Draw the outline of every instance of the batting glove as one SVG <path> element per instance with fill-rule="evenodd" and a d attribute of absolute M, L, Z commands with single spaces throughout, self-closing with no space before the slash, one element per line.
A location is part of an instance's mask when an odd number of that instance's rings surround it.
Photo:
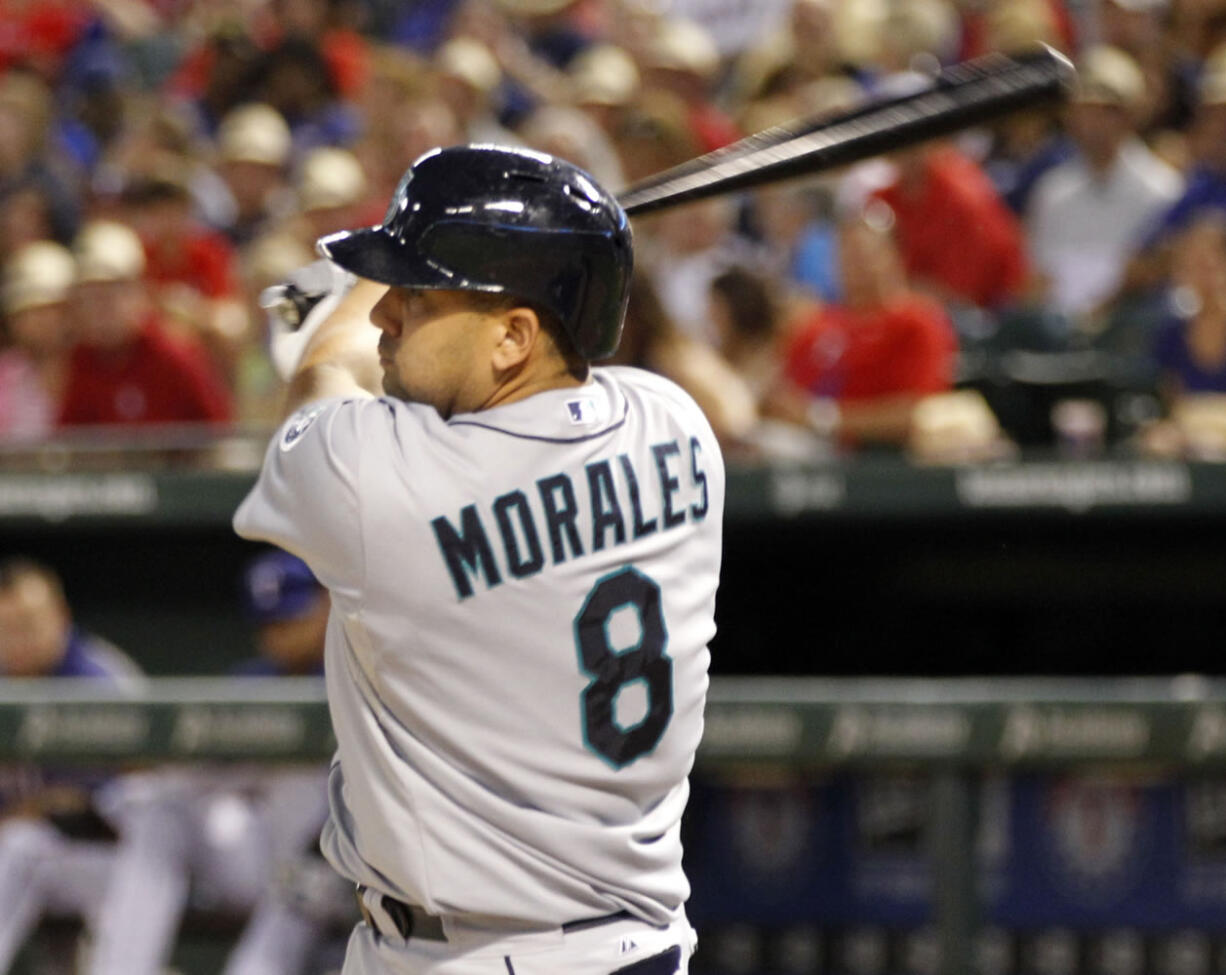
<path fill-rule="evenodd" d="M 284 283 L 264 289 L 259 296 L 259 304 L 267 313 L 270 357 L 275 371 L 282 380 L 288 382 L 294 375 L 308 341 L 354 285 L 356 277 L 329 260 L 321 259 L 292 272 Z"/>

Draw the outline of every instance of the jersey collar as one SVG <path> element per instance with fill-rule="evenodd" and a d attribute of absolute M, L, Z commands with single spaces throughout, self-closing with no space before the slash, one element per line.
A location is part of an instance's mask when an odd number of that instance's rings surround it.
<path fill-rule="evenodd" d="M 458 428 L 479 427 L 521 439 L 562 443 L 577 442 L 602 436 L 625 423 L 628 407 L 626 397 L 611 376 L 602 371 L 593 370 L 590 379 L 582 386 L 548 390 L 509 404 L 473 413 L 457 414 L 447 421 L 448 426 Z"/>

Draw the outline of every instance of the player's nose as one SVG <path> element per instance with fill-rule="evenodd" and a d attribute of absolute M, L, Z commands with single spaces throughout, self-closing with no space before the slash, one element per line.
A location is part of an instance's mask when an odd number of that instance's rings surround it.
<path fill-rule="evenodd" d="M 369 314 L 369 319 L 375 327 L 388 334 L 393 334 L 397 327 L 399 319 L 392 312 L 392 302 L 393 290 L 389 288 L 373 307 Z"/>

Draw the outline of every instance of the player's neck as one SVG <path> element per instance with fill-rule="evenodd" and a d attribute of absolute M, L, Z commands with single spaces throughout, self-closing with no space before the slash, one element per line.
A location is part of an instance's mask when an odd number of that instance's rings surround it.
<path fill-rule="evenodd" d="M 478 409 L 484 410 L 506 405 L 555 389 L 575 388 L 584 385 L 590 377 L 590 373 L 581 379 L 573 375 L 562 366 L 553 367 L 552 361 L 548 368 L 540 368 L 525 370 L 500 382 Z"/>

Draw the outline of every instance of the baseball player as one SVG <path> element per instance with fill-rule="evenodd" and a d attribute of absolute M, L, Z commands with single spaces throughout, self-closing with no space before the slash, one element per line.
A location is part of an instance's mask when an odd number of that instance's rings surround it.
<path fill-rule="evenodd" d="M 632 368 L 591 368 L 617 348 L 632 260 L 631 233 L 623 210 L 586 172 L 539 152 L 461 145 L 424 154 L 405 174 L 382 225 L 321 238 L 322 254 L 360 279 L 325 320 L 306 315 L 307 337 L 289 387 L 290 417 L 269 447 L 259 481 L 234 516 L 237 532 L 300 554 L 330 591 L 332 607 L 325 652 L 326 682 L 338 749 L 329 777 L 330 817 L 320 840 L 327 860 L 357 887 L 364 918 L 349 938 L 344 974 L 435 973 L 442 975 L 669 975 L 686 970 L 695 939 L 686 917 L 679 827 L 702 721 L 721 547 L 724 472 L 716 438 L 694 402 L 670 382 Z M 367 393 L 366 378 L 381 373 L 382 397 Z"/>

